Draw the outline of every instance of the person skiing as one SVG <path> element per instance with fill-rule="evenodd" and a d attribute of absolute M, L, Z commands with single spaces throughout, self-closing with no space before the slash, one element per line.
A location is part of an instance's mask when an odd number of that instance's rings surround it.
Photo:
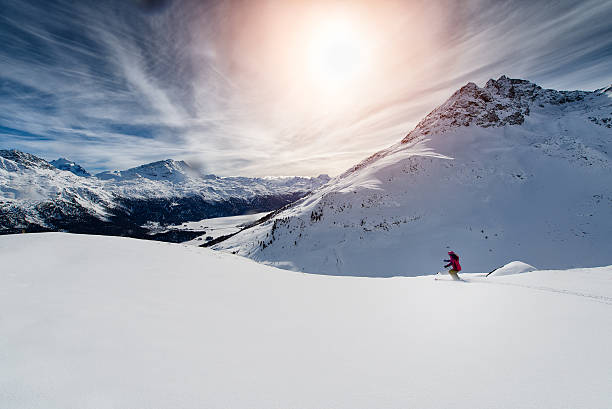
<path fill-rule="evenodd" d="M 444 261 L 449 263 L 443 267 L 447 268 L 452 265 L 452 268 L 448 271 L 454 280 L 459 280 L 458 272 L 461 271 L 461 268 L 458 255 L 453 252 L 454 251 L 448 251 L 449 259 Z"/>

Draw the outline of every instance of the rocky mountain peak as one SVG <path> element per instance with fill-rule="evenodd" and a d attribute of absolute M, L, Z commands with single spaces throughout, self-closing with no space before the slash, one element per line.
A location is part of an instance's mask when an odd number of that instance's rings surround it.
<path fill-rule="evenodd" d="M 177 182 L 183 181 L 187 179 L 191 176 L 200 176 L 197 171 L 184 161 L 176 161 L 172 159 L 164 159 L 166 160 L 157 161 L 142 165 L 122 171 L 107 171 L 96 174 L 96 177 L 103 179 L 109 179 L 120 180 L 144 178 L 154 180 L 167 180 Z"/>
<path fill-rule="evenodd" d="M 10 171 L 14 171 L 26 169 L 35 169 L 33 168 L 55 170 L 56 168 L 43 159 L 31 154 L 14 149 L 8 150 L 0 150 L 0 167 Z"/>
<path fill-rule="evenodd" d="M 65 158 L 59 158 L 59 159 L 51 161 L 50 164 L 61 170 L 69 171 L 78 176 L 86 177 L 90 177 L 92 175 L 78 164 Z"/>
<path fill-rule="evenodd" d="M 594 94 L 583 91 L 558 91 L 550 89 L 544 89 L 536 84 L 522 79 L 514 79 L 503 75 L 496 80 L 491 78 L 482 89 L 471 81 L 457 91 L 443 104 L 428 115 L 401 141 L 406 143 L 415 139 L 420 136 L 443 132 L 456 127 L 474 125 L 482 127 L 500 127 L 508 125 L 521 125 L 529 115 L 535 104 L 542 108 L 548 105 L 559 105 L 582 101 L 589 94 Z"/>
<path fill-rule="evenodd" d="M 176 161 L 172 159 L 165 159 L 167 160 L 158 161 L 143 165 L 133 169 L 134 171 L 142 173 L 143 177 L 151 176 L 155 177 L 164 176 L 168 176 L 172 174 L 183 174 L 190 173 L 194 170 L 185 161 Z"/>

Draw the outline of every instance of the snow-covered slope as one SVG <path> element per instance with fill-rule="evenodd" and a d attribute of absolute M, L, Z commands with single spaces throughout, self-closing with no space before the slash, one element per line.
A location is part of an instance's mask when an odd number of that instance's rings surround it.
<path fill-rule="evenodd" d="M 93 222 L 106 223 L 114 206 L 113 194 L 99 187 L 99 182 L 93 178 L 84 178 L 67 171 L 60 170 L 46 161 L 33 155 L 15 150 L 0 150 L 0 234 L 27 230 L 36 231 L 51 228 L 57 224 L 61 225 L 67 221 L 76 224 L 81 224 L 85 229 Z"/>
<path fill-rule="evenodd" d="M 51 161 L 49 163 L 59 169 L 69 171 L 73 173 L 78 176 L 86 177 L 90 177 L 92 175 L 78 164 L 74 162 L 64 158 L 59 158 L 59 159 Z"/>
<path fill-rule="evenodd" d="M 93 233 L 127 235 L 146 238 L 146 229 L 139 227 L 148 222 L 169 224 L 200 220 L 205 218 L 274 210 L 301 197 L 330 180 L 325 174 L 316 178 L 296 177 L 270 178 L 221 177 L 199 174 L 183 161 L 167 160 L 144 165 L 128 170 L 105 174 L 100 177 L 80 177 L 69 171 L 59 170 L 46 161 L 33 155 L 13 150 L 0 150 L 0 233 L 10 233 L 19 231 L 62 230 Z M 186 238 L 195 237 L 195 233 Z"/>
<path fill-rule="evenodd" d="M 196 247 L 121 238 L 50 233 L 0 236 L 0 342 L 0 408 L 90 409 L 109 408 L 263 408 L 380 408 L 498 408 L 575 408 L 608 409 L 610 405 L 612 314 L 612 267 L 566 271 L 538 271 L 512 276 L 488 278 L 464 275 L 467 282 L 434 281 L 432 277 L 376 279 L 298 274 L 267 267 L 239 257 Z"/>
<path fill-rule="evenodd" d="M 0 170 L 7 172 L 17 172 L 21 170 L 43 169 L 52 170 L 56 168 L 46 161 L 31 154 L 12 149 L 13 150 L 0 150 Z"/>
<path fill-rule="evenodd" d="M 595 92 L 546 90 L 528 81 L 502 78 L 489 81 L 483 89 L 471 83 L 459 90 L 445 103 L 426 117 L 401 142 L 373 155 L 266 222 L 238 234 L 213 248 L 234 252 L 279 267 L 302 271 L 334 274 L 409 275 L 437 272 L 448 249 L 459 253 L 464 271 L 489 271 L 513 259 L 524 260 L 541 268 L 567 268 L 581 264 L 598 265 L 612 263 L 612 100 L 604 89 Z"/>

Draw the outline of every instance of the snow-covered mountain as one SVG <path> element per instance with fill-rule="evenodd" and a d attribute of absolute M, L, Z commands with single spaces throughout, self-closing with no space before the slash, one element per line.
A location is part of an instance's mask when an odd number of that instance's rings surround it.
<path fill-rule="evenodd" d="M 96 177 L 102 179 L 120 181 L 143 178 L 152 180 L 178 182 L 183 182 L 191 176 L 198 177 L 197 171 L 193 169 L 184 161 L 175 161 L 171 159 L 161 161 L 153 162 L 123 171 L 107 171 L 96 174 Z"/>
<path fill-rule="evenodd" d="M 0 236 L 0 331 L 3 346 L 0 356 L 0 404 L 1 408 L 89 409 L 108 408 L 221 408 L 244 409 L 296 408 L 375 409 L 574 408 L 606 409 L 610 407 L 612 280 L 612 266 L 587 269 L 531 272 L 501 276 L 463 275 L 465 282 L 434 281 L 432 276 L 381 279 L 324 276 L 283 271 L 236 256 L 195 247 L 115 237 L 46 233 Z"/>
<path fill-rule="evenodd" d="M 92 175 L 82 167 L 76 163 L 65 158 L 59 158 L 59 159 L 51 161 L 49 163 L 59 169 L 69 171 L 73 173 L 78 176 L 86 177 L 90 177 Z"/>
<path fill-rule="evenodd" d="M 96 174 L 97 178 L 105 181 L 106 188 L 121 196 L 133 198 L 164 198 L 189 196 L 195 193 L 204 195 L 208 199 L 218 201 L 226 201 L 231 198 L 262 197 L 280 194 L 290 194 L 296 192 L 304 193 L 309 192 L 328 182 L 330 178 L 326 175 L 320 175 L 316 177 L 266 177 L 260 178 L 238 177 L 221 177 L 210 174 L 202 174 L 185 162 L 168 159 L 143 165 L 123 171 L 109 171 Z"/>
<path fill-rule="evenodd" d="M 36 169 L 47 170 L 53 170 L 56 168 L 46 161 L 31 154 L 12 149 L 13 150 L 0 150 L 0 170 L 7 172 L 16 172 Z"/>
<path fill-rule="evenodd" d="M 0 234 L 27 231 L 64 230 L 78 232 L 125 235 L 136 237 L 148 237 L 148 230 L 142 226 L 149 222 L 172 224 L 201 220 L 206 218 L 275 210 L 303 196 L 330 180 L 326 175 L 315 178 L 296 177 L 268 178 L 219 177 L 212 175 L 201 175 L 183 161 L 167 160 L 144 165 L 124 171 L 106 172 L 99 177 L 81 177 L 70 171 L 60 170 L 46 161 L 33 155 L 14 150 L 0 150 Z M 159 235 L 161 239 L 186 240 L 198 236 L 197 232 L 183 232 Z"/>
<path fill-rule="evenodd" d="M 609 87 L 595 92 L 546 90 L 531 82 L 503 76 L 481 87 L 469 82 L 428 115 L 400 142 L 371 156 L 322 187 L 261 223 L 215 245 L 215 249 L 229 251 L 284 268 L 315 273 L 381 275 L 436 273 L 449 249 L 459 253 L 464 271 L 490 271 L 510 259 L 519 259 L 543 268 L 567 268 L 580 264 L 599 265 L 612 263 L 612 100 Z"/>

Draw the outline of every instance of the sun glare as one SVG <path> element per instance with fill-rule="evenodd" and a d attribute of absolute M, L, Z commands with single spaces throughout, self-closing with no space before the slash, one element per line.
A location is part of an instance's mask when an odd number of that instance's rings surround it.
<path fill-rule="evenodd" d="M 315 83 L 329 90 L 335 90 L 343 88 L 351 83 L 363 72 L 366 61 L 364 40 L 356 29 L 347 21 L 340 20 L 336 21 L 329 21 L 316 27 L 310 38 L 308 57 L 311 74 Z"/>

